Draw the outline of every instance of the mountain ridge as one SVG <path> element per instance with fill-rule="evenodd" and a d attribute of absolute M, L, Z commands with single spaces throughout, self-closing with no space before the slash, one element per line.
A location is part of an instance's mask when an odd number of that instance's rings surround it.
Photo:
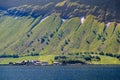
<path fill-rule="evenodd" d="M 80 17 L 90 15 L 90 14 L 96 16 L 97 19 L 101 21 L 118 21 L 118 23 L 120 19 L 119 12 L 120 14 L 119 10 L 120 12 L 120 6 L 118 5 L 120 2 L 120 1 L 116 0 L 118 1 L 111 0 L 113 1 L 106 0 L 102 1 L 96 0 L 74 0 L 76 1 L 70 0 L 50 0 L 40 1 L 42 0 L 34 1 L 31 0 L 30 2 L 29 0 L 24 1 L 20 1 L 12 0 L 14 1 L 2 2 L 1 1 L 1 5 L 4 9 L 5 5 L 7 5 L 5 6 L 12 4 L 14 2 L 15 2 L 17 3 L 12 6 L 6 8 L 7 10 L 7 14 L 10 15 L 22 15 L 20 16 L 25 15 L 23 16 L 28 15 L 26 16 L 30 15 L 34 17 L 37 17 L 41 15 L 49 15 L 53 13 L 57 13 L 58 14 L 63 18 Z"/>

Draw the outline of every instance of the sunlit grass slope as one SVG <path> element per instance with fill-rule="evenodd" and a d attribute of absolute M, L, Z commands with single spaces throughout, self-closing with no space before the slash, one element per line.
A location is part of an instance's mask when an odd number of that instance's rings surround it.
<path fill-rule="evenodd" d="M 99 52 L 104 51 L 102 52 L 119 53 L 120 51 L 120 26 L 119 24 L 114 22 L 110 22 L 110 25 L 106 27 L 107 24 L 103 22 L 98 21 L 95 16 L 91 15 L 86 16 L 84 23 L 81 23 L 81 18 L 77 17 L 67 19 L 63 19 L 59 16 L 60 15 L 55 13 L 48 16 L 41 16 L 37 18 L 34 18 L 29 16 L 25 17 L 25 16 L 20 17 L 8 16 L 1 16 L 0 19 L 0 54 L 5 54 L 3 53 L 9 54 L 13 54 L 30 55 L 31 53 L 50 54 L 64 54 L 72 52 Z"/>

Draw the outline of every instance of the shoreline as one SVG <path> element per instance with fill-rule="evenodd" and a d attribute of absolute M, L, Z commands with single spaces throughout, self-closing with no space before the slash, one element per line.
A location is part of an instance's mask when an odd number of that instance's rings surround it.
<path fill-rule="evenodd" d="M 120 66 L 120 64 L 71 64 L 61 65 L 63 64 L 59 65 L 51 65 L 53 64 L 47 65 L 17 65 L 13 64 L 15 65 L 7 64 L 0 64 L 0 66 L 99 66 L 97 65 L 102 66 Z"/>

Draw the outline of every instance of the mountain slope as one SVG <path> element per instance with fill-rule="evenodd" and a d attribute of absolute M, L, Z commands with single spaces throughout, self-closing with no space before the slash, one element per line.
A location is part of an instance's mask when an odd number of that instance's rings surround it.
<path fill-rule="evenodd" d="M 58 15 L 53 14 L 49 16 L 48 16 L 40 21 L 37 25 L 36 22 L 40 20 L 40 18 L 39 16 L 36 20 L 33 18 L 29 17 L 17 17 L 17 20 L 15 17 L 11 17 L 5 16 L 7 17 L 1 17 L 0 19 L 2 20 L 0 24 L 1 26 L 0 32 L 2 35 L 1 37 L 0 35 L 0 40 L 1 44 L 0 49 L 2 53 L 18 53 L 22 54 L 23 53 L 28 54 L 32 52 L 49 53 L 64 53 L 73 52 L 94 51 L 92 52 L 102 51 L 115 53 L 119 53 L 119 49 L 120 50 L 118 46 L 120 45 L 119 40 L 119 23 L 116 27 L 116 24 L 113 22 L 111 22 L 109 26 L 105 30 L 105 24 L 97 21 L 94 16 L 91 15 L 87 16 L 84 22 L 85 23 L 81 23 L 81 19 L 78 17 L 73 18 L 65 20 L 65 21 L 58 16 Z M 36 24 L 36 25 L 34 28 L 33 25 Z"/>
<path fill-rule="evenodd" d="M 119 7 L 115 4 L 118 4 L 114 0 L 112 4 L 110 1 L 111 6 L 107 5 L 107 4 L 110 0 L 106 0 L 102 2 L 98 0 L 99 1 L 94 1 L 86 0 L 88 1 L 80 0 L 58 0 L 60 1 L 54 0 L 47 0 L 42 3 L 38 5 L 37 1 L 34 1 L 34 3 L 32 6 L 31 3 L 26 4 L 28 0 L 26 0 L 26 1 L 18 5 L 18 1 L 17 3 L 13 5 L 9 5 L 6 7 L 2 4 L 8 4 L 3 2 L 2 2 L 0 6 L 3 8 L 0 11 L 0 35 L 1 33 L 0 40 L 0 54 L 5 54 L 3 53 L 9 54 L 30 55 L 31 53 L 50 54 L 65 54 L 73 52 L 97 52 L 116 53 L 120 53 L 120 24 L 119 22 L 120 18 L 118 14 L 119 12 Z M 103 4 L 103 6 L 99 5 Z"/>

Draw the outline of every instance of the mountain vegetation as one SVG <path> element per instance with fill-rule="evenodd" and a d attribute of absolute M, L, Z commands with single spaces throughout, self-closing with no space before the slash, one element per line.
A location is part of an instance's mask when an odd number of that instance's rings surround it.
<path fill-rule="evenodd" d="M 52 54 L 58 55 L 65 54 L 85 52 L 100 53 L 119 54 L 120 52 L 120 14 L 119 16 L 120 11 L 119 0 L 102 0 L 104 1 L 96 0 L 23 0 L 13 0 L 9 1 L 9 0 L 5 2 L 4 1 L 0 1 L 0 47 L 0 53 L 2 56 L 8 54 L 8 55 L 13 57 L 15 56 L 19 57 L 18 55 L 23 56 L 37 55 Z M 100 59 L 98 58 L 100 57 L 96 56 L 92 59 Z M 16 4 L 13 3 L 15 2 Z"/>

